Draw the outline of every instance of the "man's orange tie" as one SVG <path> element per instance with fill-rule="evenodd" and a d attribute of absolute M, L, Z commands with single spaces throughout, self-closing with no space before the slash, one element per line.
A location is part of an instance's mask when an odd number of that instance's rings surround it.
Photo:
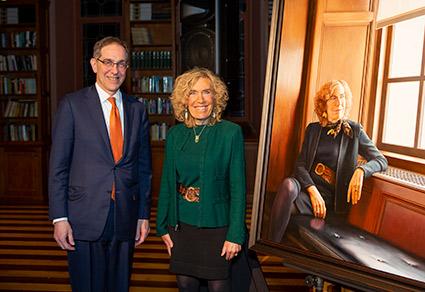
<path fill-rule="evenodd" d="M 116 163 L 121 159 L 123 150 L 123 139 L 121 123 L 119 111 L 116 105 L 115 98 L 113 97 L 109 97 L 108 100 L 112 105 L 112 109 L 110 115 L 110 122 L 109 126 L 110 134 L 110 142 L 112 150 L 115 163 Z M 113 183 L 111 195 L 111 199 L 115 200 L 115 183 Z"/>

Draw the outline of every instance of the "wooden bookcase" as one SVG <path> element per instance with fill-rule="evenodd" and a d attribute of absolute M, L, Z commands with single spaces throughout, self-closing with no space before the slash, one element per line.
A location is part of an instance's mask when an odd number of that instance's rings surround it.
<path fill-rule="evenodd" d="M 125 38 L 128 42 L 130 49 L 130 56 L 131 68 L 127 76 L 127 86 L 130 93 L 144 103 L 147 107 L 151 126 L 150 131 L 152 151 L 152 166 L 153 170 L 152 183 L 152 193 L 154 200 L 158 196 L 164 153 L 165 138 L 167 130 L 176 123 L 175 122 L 169 98 L 176 75 L 175 4 L 175 0 L 126 0 L 124 11 L 128 20 L 125 25 Z"/>
<path fill-rule="evenodd" d="M 166 133 L 169 127 L 175 124 L 175 122 L 169 97 L 171 93 L 174 80 L 176 74 L 175 63 L 175 4 L 174 0 L 130 0 L 127 7 L 128 19 L 126 30 L 126 38 L 129 42 L 130 52 L 131 72 L 129 72 L 127 79 L 129 83 L 130 92 L 146 105 L 148 111 L 151 124 L 151 136 L 152 146 L 163 146 Z"/>
<path fill-rule="evenodd" d="M 0 201 L 4 200 L 16 202 L 40 201 L 46 198 L 46 159 L 49 137 L 49 115 L 48 108 L 49 100 L 48 87 L 49 77 L 47 68 L 48 62 L 48 2 L 43 0 L 9 0 L 0 2 L 0 166 Z"/>

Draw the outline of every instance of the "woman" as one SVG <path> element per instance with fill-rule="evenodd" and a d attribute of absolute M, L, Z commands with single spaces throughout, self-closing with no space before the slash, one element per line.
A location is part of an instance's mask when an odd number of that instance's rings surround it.
<path fill-rule="evenodd" d="M 300 153 L 297 159 L 293 176 L 283 180 L 277 192 L 272 208 L 269 229 L 269 238 L 274 241 L 280 242 L 286 230 L 291 214 L 298 213 L 312 215 L 323 220 L 329 212 L 344 213 L 348 210 L 348 203 L 357 204 L 361 197 L 361 192 L 364 178 L 370 177 L 373 173 L 385 170 L 387 166 L 387 160 L 374 145 L 359 123 L 347 119 L 352 100 L 352 93 L 346 81 L 342 80 L 333 80 L 324 84 L 315 96 L 315 112 L 319 118 L 319 122 L 309 124 L 305 133 L 305 139 Z M 362 156 L 367 162 L 358 166 L 358 155 Z"/>
<path fill-rule="evenodd" d="M 237 256 L 245 239 L 245 168 L 243 135 L 240 127 L 233 123 L 220 119 L 229 97 L 226 86 L 216 75 L 207 69 L 195 68 L 176 78 L 171 98 L 175 118 L 183 123 L 174 126 L 168 132 L 158 205 L 157 222 L 157 232 L 164 242 L 171 257 L 170 270 L 177 275 L 177 283 L 180 291 L 198 291 L 201 280 L 207 280 L 209 291 L 230 291 L 229 271 L 231 260 Z"/>

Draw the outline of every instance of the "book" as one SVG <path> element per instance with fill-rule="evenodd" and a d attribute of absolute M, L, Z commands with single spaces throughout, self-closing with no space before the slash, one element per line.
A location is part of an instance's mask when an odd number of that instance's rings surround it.
<path fill-rule="evenodd" d="M 140 16 L 139 20 L 152 20 L 152 3 L 140 3 L 140 13 L 139 17 Z"/>
<path fill-rule="evenodd" d="M 6 9 L 6 23 L 9 24 L 18 24 L 19 22 L 18 12 L 18 8 L 16 7 L 9 7 L 7 8 Z"/>
<path fill-rule="evenodd" d="M 151 44 L 152 40 L 151 41 L 151 36 L 148 29 L 144 27 L 132 27 L 131 29 L 132 41 L 133 45 L 147 45 Z"/>

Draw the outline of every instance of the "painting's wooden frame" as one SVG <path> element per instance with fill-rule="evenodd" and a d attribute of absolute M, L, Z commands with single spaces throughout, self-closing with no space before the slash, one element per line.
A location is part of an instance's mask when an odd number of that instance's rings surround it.
<path fill-rule="evenodd" d="M 281 35 L 285 4 L 285 0 L 274 0 L 272 20 L 270 34 L 266 75 L 259 146 L 254 193 L 249 244 L 250 248 L 263 254 L 275 255 L 282 258 L 282 263 L 287 266 L 302 270 L 307 273 L 321 277 L 326 280 L 364 291 L 424 291 L 425 283 L 372 269 L 358 264 L 344 261 L 314 253 L 305 251 L 281 244 L 262 238 L 262 222 L 264 213 L 265 197 L 267 190 L 266 184 L 268 176 L 270 149 L 273 127 L 273 116 L 277 85 L 278 76 L 283 70 L 279 70 L 279 61 L 281 46 Z"/>

